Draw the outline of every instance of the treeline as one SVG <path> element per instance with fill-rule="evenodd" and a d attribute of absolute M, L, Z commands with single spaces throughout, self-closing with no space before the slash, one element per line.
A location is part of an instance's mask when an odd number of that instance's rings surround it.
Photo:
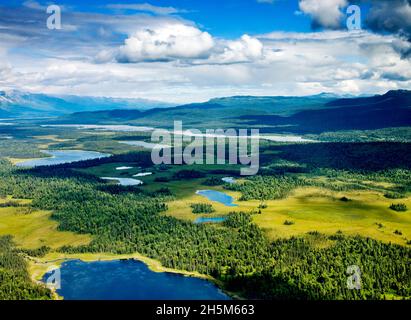
<path fill-rule="evenodd" d="M 229 190 L 241 192 L 240 201 L 244 201 L 256 199 L 259 200 L 273 200 L 285 198 L 290 192 L 297 187 L 300 187 L 310 185 L 309 182 L 304 179 L 293 176 L 281 175 L 275 176 L 255 176 L 250 178 L 244 183 L 238 183 L 226 185 L 225 188 Z"/>
<path fill-rule="evenodd" d="M 194 203 L 190 205 L 192 209 L 192 213 L 195 214 L 210 214 L 214 212 L 215 212 L 215 210 L 211 204 L 203 203 Z"/>
<path fill-rule="evenodd" d="M 152 166 L 151 153 L 149 152 L 141 151 L 139 152 L 131 152 L 122 154 L 114 155 L 107 157 L 67 163 L 49 166 L 44 166 L 28 169 L 26 169 L 26 172 L 32 172 L 30 173 L 41 172 L 45 172 L 45 169 L 49 170 L 70 169 L 76 169 L 87 168 L 104 164 L 121 162 L 134 163 L 139 166 L 143 167 L 147 167 Z"/>
<path fill-rule="evenodd" d="M 381 142 L 376 142 L 372 143 L 319 143 L 297 144 L 284 145 L 267 147 L 266 150 L 274 150 L 279 153 L 280 158 L 317 168 L 327 168 L 351 170 L 364 170 L 369 172 L 383 170 L 398 168 L 405 169 L 411 169 L 411 163 L 409 160 L 411 156 L 411 143 Z M 270 162 L 270 158 L 266 159 Z"/>
<path fill-rule="evenodd" d="M 356 130 L 344 131 L 328 132 L 322 133 L 318 135 L 308 135 L 308 138 L 313 138 L 321 141 L 332 142 L 379 142 L 383 141 L 392 142 L 411 142 L 411 127 L 397 127 L 395 128 L 386 128 L 374 130 Z"/>
<path fill-rule="evenodd" d="M 411 191 L 411 170 L 398 168 L 396 169 L 387 169 L 374 172 L 363 170 L 340 170 L 324 168 L 316 169 L 312 171 L 312 175 L 323 176 L 327 176 L 328 180 L 345 181 L 351 181 L 351 183 L 345 183 L 346 188 L 359 189 L 379 189 L 379 191 L 384 192 L 387 198 L 394 197 L 394 199 L 398 199 L 406 197 L 406 193 Z M 393 186 L 379 187 L 368 184 L 364 184 L 364 181 L 380 182 L 393 184 Z M 336 185 L 328 182 L 326 183 L 332 188 Z"/>
<path fill-rule="evenodd" d="M 234 228 L 238 228 L 246 226 L 252 221 L 252 217 L 250 213 L 242 212 L 230 212 L 227 216 L 227 218 L 223 223 L 224 226 Z"/>
<path fill-rule="evenodd" d="M 287 240 L 278 240 L 271 243 L 272 256 L 276 261 L 272 269 L 267 268 L 261 272 L 257 272 L 252 275 L 232 279 L 229 283 L 234 288 L 240 286 L 254 298 L 273 299 L 277 298 L 284 299 L 290 298 L 307 300 L 336 299 L 371 299 L 375 300 L 389 298 L 411 298 L 411 250 L 401 246 L 383 243 L 375 240 L 358 237 L 345 237 L 341 235 L 328 237 L 334 242 L 332 246 L 324 249 L 313 249 L 306 238 L 294 238 Z M 360 271 L 360 290 L 348 289 L 347 280 L 353 273 L 347 273 L 348 266 L 357 266 Z M 388 277 L 384 272 L 388 272 L 392 275 Z"/>
<path fill-rule="evenodd" d="M 36 300 L 51 299 L 52 297 L 51 291 L 44 286 L 33 283 L 31 280 L 27 270 L 27 263 L 21 254 L 21 250 L 16 249 L 12 240 L 11 236 L 0 236 L 0 300 Z"/>

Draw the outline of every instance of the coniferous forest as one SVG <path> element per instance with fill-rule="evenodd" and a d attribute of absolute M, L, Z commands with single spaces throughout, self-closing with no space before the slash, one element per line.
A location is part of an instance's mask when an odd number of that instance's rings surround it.
<path fill-rule="evenodd" d="M 21 251 L 16 248 L 11 237 L 9 236 L 2 236 L 0 239 L 0 300 L 9 300 L 52 299 L 51 291 L 44 286 L 33 283 L 27 270 L 27 262 L 21 254 Z"/>

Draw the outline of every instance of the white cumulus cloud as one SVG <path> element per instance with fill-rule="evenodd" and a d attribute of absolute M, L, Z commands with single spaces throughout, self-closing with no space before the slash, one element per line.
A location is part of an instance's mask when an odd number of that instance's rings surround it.
<path fill-rule="evenodd" d="M 116 58 L 118 62 L 166 61 L 176 59 L 184 59 L 203 58 L 207 57 L 214 45 L 214 40 L 210 34 L 202 31 L 195 27 L 183 24 L 165 24 L 167 25 L 156 26 L 152 28 L 147 28 L 138 30 L 132 34 L 129 38 L 125 40 L 125 44 L 119 48 Z"/>
<path fill-rule="evenodd" d="M 177 60 L 186 64 L 231 64 L 252 62 L 263 58 L 264 54 L 264 47 L 261 41 L 248 35 L 243 35 L 241 38 L 233 40 L 221 39 L 212 37 L 208 32 L 201 31 L 197 27 L 180 23 L 168 23 L 170 22 L 146 28 L 141 28 L 131 34 L 125 41 L 125 44 L 115 49 L 103 50 L 97 55 L 96 62 L 116 61 L 122 63 L 165 62 Z"/>
<path fill-rule="evenodd" d="M 243 35 L 239 40 L 229 41 L 226 43 L 222 53 L 213 56 L 211 59 L 218 63 L 224 64 L 245 62 L 251 62 L 263 58 L 263 45 L 261 41 L 248 35 Z"/>
<path fill-rule="evenodd" d="M 343 15 L 341 9 L 348 5 L 347 0 L 300 0 L 299 5 L 300 10 L 304 13 L 310 16 L 313 20 L 314 26 L 319 26 L 334 29 L 339 29 Z"/>

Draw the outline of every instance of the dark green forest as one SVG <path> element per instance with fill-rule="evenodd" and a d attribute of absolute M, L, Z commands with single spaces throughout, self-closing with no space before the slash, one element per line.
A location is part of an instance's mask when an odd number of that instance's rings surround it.
<path fill-rule="evenodd" d="M 9 236 L 2 236 L 0 239 L 0 300 L 29 300 L 36 299 L 34 300 L 52 299 L 51 291 L 44 286 L 33 283 L 27 271 L 27 263 L 22 254 L 39 254 L 39 252 L 23 252 L 20 250 L 16 249 L 11 237 Z"/>

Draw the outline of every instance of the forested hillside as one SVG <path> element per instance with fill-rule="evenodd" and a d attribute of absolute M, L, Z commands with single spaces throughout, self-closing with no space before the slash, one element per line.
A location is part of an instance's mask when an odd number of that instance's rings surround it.
<path fill-rule="evenodd" d="M 80 113 L 58 119 L 55 123 L 95 123 L 108 124 L 118 122 L 132 124 L 158 126 L 172 126 L 173 121 L 182 121 L 186 125 L 194 125 L 199 128 L 230 127 L 249 127 L 260 128 L 261 132 L 273 133 L 317 134 L 325 132 L 345 130 L 371 130 L 395 127 L 411 127 L 411 91 L 400 90 L 398 91 L 390 91 L 385 94 L 371 97 L 337 99 L 322 95 L 305 97 L 236 97 L 216 99 L 203 103 L 185 105 L 173 108 L 155 109 L 143 112 L 138 112 L 123 110 Z"/>

